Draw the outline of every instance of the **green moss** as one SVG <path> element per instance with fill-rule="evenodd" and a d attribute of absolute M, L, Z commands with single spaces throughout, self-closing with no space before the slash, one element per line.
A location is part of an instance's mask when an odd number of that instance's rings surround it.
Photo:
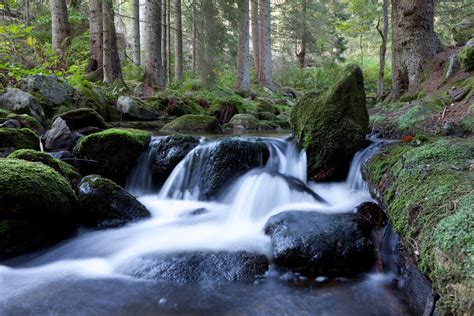
<path fill-rule="evenodd" d="M 74 184 L 81 178 L 80 174 L 71 166 L 64 162 L 54 158 L 48 154 L 33 150 L 29 149 L 20 149 L 10 154 L 7 158 L 27 160 L 33 162 L 40 162 L 52 168 Z"/>
<path fill-rule="evenodd" d="M 400 102 L 410 102 L 414 100 L 419 100 L 425 97 L 426 95 L 426 93 L 419 91 L 420 92 L 412 93 L 407 93 L 401 96 L 399 99 Z"/>
<path fill-rule="evenodd" d="M 3 109 L 0 109 L 0 118 L 6 118 L 10 113 L 11 115 L 11 112 L 7 110 Z"/>
<path fill-rule="evenodd" d="M 37 135 L 29 129 L 25 128 L 20 129 L 6 128 L 0 128 L 0 148 L 7 148 L 12 147 L 18 149 L 23 149 L 21 148 L 30 149 L 39 149 L 39 139 Z"/>
<path fill-rule="evenodd" d="M 219 124 L 216 118 L 212 116 L 204 115 L 190 115 L 184 115 L 177 118 L 163 127 L 162 131 L 171 132 L 189 132 L 193 133 L 200 132 L 213 133 L 217 133 L 221 131 Z"/>
<path fill-rule="evenodd" d="M 472 277 L 473 277 L 474 235 L 472 212 L 474 206 L 472 194 L 473 172 L 470 168 L 474 154 L 474 144 L 471 139 L 449 138 L 442 138 L 433 140 L 418 147 L 408 144 L 396 145 L 369 160 L 367 177 L 370 183 L 378 188 L 383 200 L 388 206 L 388 210 L 394 229 L 400 234 L 411 253 L 420 252 L 416 258 L 419 266 L 431 278 L 436 289 L 442 295 L 438 307 L 446 313 L 461 314 L 467 311 L 468 305 L 473 296 Z"/>
<path fill-rule="evenodd" d="M 134 143 L 142 147 L 146 147 L 149 142 L 151 137 L 150 133 L 145 131 L 132 129 L 126 129 L 112 128 L 100 132 L 91 134 L 87 136 L 81 137 L 74 149 L 75 151 L 80 153 L 82 149 L 83 143 L 92 143 L 97 144 L 99 147 L 101 143 L 111 139 L 111 138 L 118 139 L 125 139 Z"/>
<path fill-rule="evenodd" d="M 44 128 L 39 121 L 35 118 L 27 114 L 17 114 L 11 113 L 13 114 L 10 114 L 5 118 L 10 119 L 14 119 L 20 122 L 21 126 L 32 129 L 33 130 L 38 133 L 43 132 Z"/>
<path fill-rule="evenodd" d="M 380 115 L 373 115 L 369 117 L 369 124 L 375 124 L 383 122 L 385 119 L 385 117 Z"/>
<path fill-rule="evenodd" d="M 460 50 L 459 55 L 459 59 L 461 63 L 462 68 L 466 71 L 473 71 L 474 69 L 474 47 L 472 46 L 468 46 Z"/>
<path fill-rule="evenodd" d="M 474 103 L 470 105 L 468 114 L 461 120 L 460 125 L 463 130 L 469 133 L 474 133 Z"/>

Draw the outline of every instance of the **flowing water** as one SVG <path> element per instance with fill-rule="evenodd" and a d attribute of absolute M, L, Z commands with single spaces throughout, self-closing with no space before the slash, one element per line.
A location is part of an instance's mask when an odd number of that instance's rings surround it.
<path fill-rule="evenodd" d="M 331 213 L 352 211 L 360 202 L 372 200 L 360 173 L 361 164 L 377 149 L 377 142 L 356 154 L 346 182 L 325 184 L 309 182 L 306 177 L 306 154 L 292 140 L 277 138 L 262 138 L 271 153 L 266 165 L 252 170 L 232 182 L 215 201 L 200 201 L 198 179 L 206 176 L 202 167 L 210 151 L 220 140 L 203 142 L 180 162 L 161 189 L 153 188 L 150 172 L 154 152 L 161 138 L 157 137 L 142 156 L 127 185 L 127 189 L 135 194 L 151 213 L 151 218 L 119 228 L 99 231 L 83 231 L 76 237 L 43 252 L 11 260 L 0 266 L 0 314 L 98 315 L 109 314 L 216 314 L 311 315 L 316 313 L 323 315 L 398 315 L 407 313 L 401 299 L 391 283 L 392 274 L 367 274 L 357 279 L 309 280 L 301 276 L 280 272 L 273 268 L 262 278 L 253 284 L 233 283 L 177 285 L 142 280 L 128 276 L 126 272 L 141 258 L 149 254 L 199 250 L 243 250 L 270 256 L 270 239 L 261 232 L 264 224 L 271 215 L 287 210 L 301 210 Z"/>

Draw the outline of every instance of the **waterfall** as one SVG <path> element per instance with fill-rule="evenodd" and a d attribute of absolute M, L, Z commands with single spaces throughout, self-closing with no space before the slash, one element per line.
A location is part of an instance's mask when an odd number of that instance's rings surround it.
<path fill-rule="evenodd" d="M 348 175 L 346 179 L 346 183 L 349 190 L 354 191 L 368 191 L 368 185 L 363 179 L 361 169 L 363 165 L 379 148 L 382 142 L 378 141 L 375 141 L 366 148 L 362 150 L 357 152 L 353 157 Z"/>

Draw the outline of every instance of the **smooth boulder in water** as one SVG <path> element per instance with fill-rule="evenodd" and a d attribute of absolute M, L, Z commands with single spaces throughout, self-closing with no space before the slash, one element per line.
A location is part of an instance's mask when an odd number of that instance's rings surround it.
<path fill-rule="evenodd" d="M 176 135 L 168 136 L 160 140 L 158 144 L 155 148 L 156 151 L 152 168 L 153 181 L 156 183 L 164 183 L 173 170 L 178 164 L 179 162 L 183 160 L 190 151 L 200 144 L 200 137 L 188 135 L 182 135 L 178 134 Z"/>
<path fill-rule="evenodd" d="M 355 214 L 329 214 L 307 211 L 286 211 L 271 217 L 264 226 L 265 234 L 270 235 L 274 260 L 277 265 L 315 275 L 336 276 L 352 275 L 358 272 L 368 271 L 374 262 L 374 246 L 370 238 L 371 227 L 364 222 L 359 220 Z"/>
<path fill-rule="evenodd" d="M 81 180 L 78 186 L 78 197 L 80 210 L 79 213 L 79 221 L 88 226 L 103 228 L 119 227 L 134 221 L 149 217 L 150 213 L 137 199 L 121 187 L 110 180 L 97 175 L 89 175 Z"/>
<path fill-rule="evenodd" d="M 235 281 L 242 282 L 253 282 L 257 276 L 265 273 L 268 269 L 269 264 L 267 259 L 264 255 L 256 254 L 245 251 L 221 251 L 201 250 L 203 251 L 182 252 L 159 255 L 149 255 L 145 257 L 134 260 L 125 268 L 126 273 L 138 278 L 156 280 L 166 282 L 171 282 L 176 284 L 197 283 L 206 283 Z"/>
<path fill-rule="evenodd" d="M 369 123 L 362 70 L 357 65 L 349 65 L 342 72 L 327 92 L 320 94 L 313 92 L 308 93 L 302 97 L 296 105 L 292 108 L 290 122 L 295 135 L 300 143 L 305 146 L 308 157 L 308 174 L 311 179 L 320 181 L 343 180 L 347 174 L 353 155 L 365 145 L 365 137 Z"/>

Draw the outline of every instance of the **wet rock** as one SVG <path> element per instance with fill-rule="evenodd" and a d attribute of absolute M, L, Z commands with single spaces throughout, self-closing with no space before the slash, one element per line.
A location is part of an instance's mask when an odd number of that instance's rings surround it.
<path fill-rule="evenodd" d="M 232 117 L 232 118 L 225 126 L 225 128 L 238 129 L 254 130 L 257 129 L 258 123 L 258 119 L 254 116 L 250 114 L 237 114 Z"/>
<path fill-rule="evenodd" d="M 73 134 L 69 128 L 66 122 L 61 117 L 57 117 L 54 121 L 50 130 L 47 131 L 45 145 L 46 149 L 51 150 L 55 150 L 64 149 L 68 150 L 72 149 L 75 145 L 76 141 Z"/>
<path fill-rule="evenodd" d="M 66 112 L 59 115 L 66 123 L 70 130 L 73 131 L 80 130 L 86 128 L 94 127 L 100 130 L 107 128 L 106 122 L 104 120 L 95 110 L 88 108 L 80 108 Z"/>
<path fill-rule="evenodd" d="M 199 115 L 187 114 L 189 115 L 184 115 L 177 118 L 171 122 L 165 125 L 162 129 L 163 132 L 170 132 L 193 133 L 221 133 L 223 129 L 221 129 L 218 121 L 215 117 L 206 115 Z"/>
<path fill-rule="evenodd" d="M 346 177 L 350 162 L 354 154 L 365 145 L 365 137 L 368 127 L 369 120 L 365 102 L 366 102 L 362 70 L 357 65 L 348 65 L 340 74 L 328 91 L 323 94 L 311 92 L 302 97 L 292 109 L 291 116 L 291 126 L 298 140 L 306 149 L 308 157 L 308 174 L 311 179 L 323 181 L 342 180 Z"/>
<path fill-rule="evenodd" d="M 54 107 L 65 104 L 72 101 L 75 90 L 68 84 L 54 75 L 31 75 L 23 79 L 21 85 L 21 89 L 30 93 L 36 93 L 40 94 L 44 102 L 45 102 L 49 105 Z"/>
<path fill-rule="evenodd" d="M 13 88 L 7 88 L 5 93 L 0 96 L 0 108 L 6 109 L 15 113 L 20 114 L 30 114 L 40 122 L 44 124 L 46 120 L 45 114 L 42 108 L 34 98 L 31 94 L 25 92 L 19 89 Z"/>
<path fill-rule="evenodd" d="M 137 199 L 121 187 L 110 180 L 97 175 L 89 175 L 81 180 L 78 186 L 78 197 L 80 210 L 79 213 L 79 221 L 88 226 L 103 228 L 119 227 L 134 221 L 149 217 L 150 213 Z"/>
<path fill-rule="evenodd" d="M 16 120 L 12 119 L 8 119 L 10 120 L 7 120 L 1 124 L 0 123 L 0 128 L 21 128 L 21 124 Z"/>
<path fill-rule="evenodd" d="M 357 217 L 364 221 L 368 223 L 372 226 L 376 228 L 382 228 L 389 221 L 384 211 L 380 207 L 379 205 L 373 202 L 365 202 L 355 207 L 355 213 Z"/>
<path fill-rule="evenodd" d="M 316 212 L 300 211 L 286 211 L 273 216 L 267 222 L 264 228 L 265 234 L 270 236 L 272 244 L 274 261 L 278 265 L 316 275 L 336 276 L 345 275 L 350 275 L 370 269 L 374 261 L 374 247 L 370 237 L 370 226 L 358 221 L 354 214 L 325 214 Z"/>
<path fill-rule="evenodd" d="M 118 110 L 123 114 L 126 120 L 158 120 L 158 115 L 147 107 L 143 102 L 138 99 L 132 97 L 126 96 L 120 96 L 117 101 L 116 105 Z"/>
<path fill-rule="evenodd" d="M 156 152 L 152 168 L 153 179 L 155 183 L 163 183 L 168 177 L 179 162 L 193 149 L 200 143 L 200 137 L 187 135 L 181 135 L 177 135 L 169 136 L 159 141 L 158 145 L 156 147 Z"/>
<path fill-rule="evenodd" d="M 203 283 L 226 282 L 232 281 L 241 282 L 253 282 L 256 276 L 264 274 L 268 269 L 268 261 L 265 256 L 244 251 L 231 252 L 229 251 L 196 251 L 190 252 L 173 253 L 162 255 L 150 255 L 132 262 L 126 273 L 138 278 L 149 279 L 180 284 L 193 283 Z"/>

